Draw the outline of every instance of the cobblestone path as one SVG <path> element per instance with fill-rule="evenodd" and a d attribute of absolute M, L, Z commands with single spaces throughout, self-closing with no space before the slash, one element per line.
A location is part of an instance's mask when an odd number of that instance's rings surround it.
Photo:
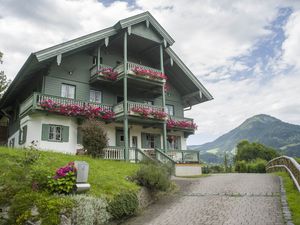
<path fill-rule="evenodd" d="M 180 186 L 180 193 L 160 200 L 151 206 L 140 215 L 130 219 L 122 224 L 131 225 L 224 225 L 239 225 L 243 224 L 268 225 L 284 225 L 283 221 L 279 193 L 279 178 L 269 174 L 221 174 L 202 178 L 192 179 L 175 178 L 175 182 Z"/>

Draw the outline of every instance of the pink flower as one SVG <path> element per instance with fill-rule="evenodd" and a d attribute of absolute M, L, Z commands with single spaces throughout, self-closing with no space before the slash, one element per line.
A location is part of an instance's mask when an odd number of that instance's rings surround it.
<path fill-rule="evenodd" d="M 141 67 L 135 66 L 132 70 L 136 75 L 145 76 L 149 76 L 150 78 L 150 79 L 167 80 L 167 76 L 164 74 L 160 72 L 155 71 L 150 69 L 145 69 Z"/>
<path fill-rule="evenodd" d="M 46 100 L 42 100 L 39 104 L 43 109 L 51 112 L 55 112 L 63 115 L 70 116 L 84 116 L 90 118 L 99 118 L 105 120 L 110 120 L 114 119 L 115 115 L 111 110 L 104 110 L 103 108 L 95 106 L 88 104 L 78 105 L 80 104 L 67 104 L 57 103 L 50 99 Z"/>
<path fill-rule="evenodd" d="M 186 129 L 197 129 L 197 125 L 191 121 L 187 121 L 181 120 L 177 121 L 170 119 L 167 122 L 167 128 L 171 129 L 172 128 L 176 127 Z"/>

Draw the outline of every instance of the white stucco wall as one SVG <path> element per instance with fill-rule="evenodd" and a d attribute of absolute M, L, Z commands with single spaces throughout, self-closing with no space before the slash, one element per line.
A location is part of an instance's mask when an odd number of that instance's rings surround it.
<path fill-rule="evenodd" d="M 38 149 L 56 151 L 66 153 L 75 154 L 77 149 L 81 149 L 83 147 L 77 144 L 77 130 L 78 126 L 76 118 L 58 115 L 37 113 L 25 117 L 21 119 L 20 123 L 20 127 L 27 125 L 27 134 L 26 141 L 23 145 L 19 145 L 19 130 L 13 135 L 9 138 L 8 143 L 13 138 L 15 138 L 15 147 L 29 147 L 32 141 L 36 141 Z M 69 127 L 69 142 L 61 142 L 47 141 L 41 140 L 42 134 L 42 124 L 49 124 L 60 125 Z M 129 125 L 129 130 L 130 140 L 129 145 L 132 146 L 132 137 L 136 136 L 138 141 L 137 144 L 140 149 L 142 145 L 141 140 L 141 133 L 146 133 L 161 134 L 161 149 L 163 146 L 163 140 L 162 129 L 158 128 L 145 128 L 141 125 Z M 103 122 L 102 123 L 103 128 L 107 134 L 108 138 L 108 146 L 116 146 L 116 128 L 122 128 L 124 124 L 116 123 L 111 123 L 107 124 Z M 170 135 L 174 135 L 181 136 L 181 149 L 186 149 L 186 138 L 183 137 L 183 132 L 171 132 Z"/>

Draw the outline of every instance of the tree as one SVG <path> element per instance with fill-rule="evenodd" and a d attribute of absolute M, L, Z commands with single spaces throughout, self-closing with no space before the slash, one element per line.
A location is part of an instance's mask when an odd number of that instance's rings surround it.
<path fill-rule="evenodd" d="M 82 142 L 83 146 L 87 151 L 87 153 L 93 157 L 95 157 L 103 155 L 103 150 L 106 146 L 107 148 L 108 140 L 107 135 L 105 131 L 102 128 L 102 123 L 95 119 L 89 119 L 84 122 L 81 127 L 82 137 Z"/>
<path fill-rule="evenodd" d="M 0 99 L 2 98 L 3 94 L 9 85 L 10 81 L 11 80 L 8 80 L 3 70 L 1 70 L 0 73 Z M 3 54 L 4 53 L 0 52 L 0 64 L 3 64 L 3 59 L 2 61 L 3 55 Z"/>
<path fill-rule="evenodd" d="M 228 161 L 226 152 L 225 151 L 224 158 L 224 169 L 225 173 L 228 172 Z"/>
<path fill-rule="evenodd" d="M 260 143 L 255 142 L 251 143 L 246 140 L 243 140 L 237 144 L 237 152 L 235 158 L 235 162 L 240 161 L 245 160 L 243 161 L 249 162 L 258 159 L 262 159 L 268 161 L 280 155 L 279 154 L 275 149 L 266 146 Z"/>

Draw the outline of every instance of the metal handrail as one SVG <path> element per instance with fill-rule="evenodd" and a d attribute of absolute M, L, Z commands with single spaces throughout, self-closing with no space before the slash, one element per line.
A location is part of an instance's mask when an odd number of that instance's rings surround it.
<path fill-rule="evenodd" d="M 269 172 L 276 171 L 274 170 L 280 169 L 284 169 L 288 172 L 294 183 L 299 192 L 300 192 L 300 166 L 296 160 L 294 158 L 286 156 L 280 156 L 269 161 L 266 166 L 266 171 Z"/>

